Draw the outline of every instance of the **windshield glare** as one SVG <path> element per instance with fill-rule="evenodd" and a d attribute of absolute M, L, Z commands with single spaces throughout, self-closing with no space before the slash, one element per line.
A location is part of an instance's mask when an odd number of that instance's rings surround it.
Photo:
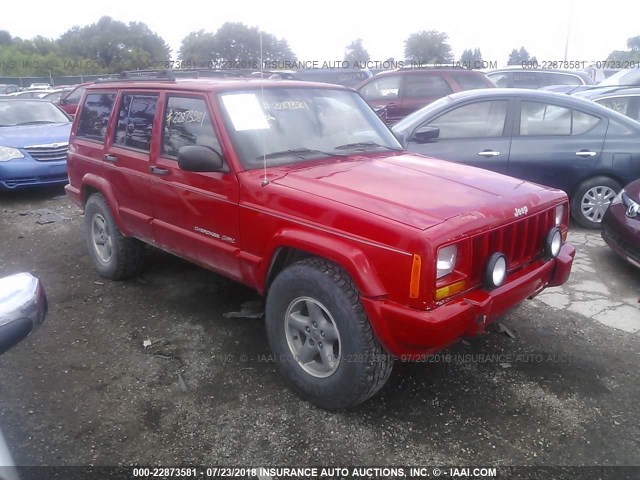
<path fill-rule="evenodd" d="M 225 121 L 243 165 L 248 169 L 261 168 L 266 156 L 266 166 L 289 164 L 330 156 L 344 156 L 353 152 L 398 150 L 402 148 L 388 129 L 358 94 L 354 92 L 332 89 L 306 88 L 268 88 L 263 89 L 220 94 L 220 104 L 224 112 Z"/>
<path fill-rule="evenodd" d="M 0 126 L 14 126 L 30 124 L 47 123 L 66 123 L 70 121 L 58 108 L 49 102 L 39 101 L 0 101 Z"/>

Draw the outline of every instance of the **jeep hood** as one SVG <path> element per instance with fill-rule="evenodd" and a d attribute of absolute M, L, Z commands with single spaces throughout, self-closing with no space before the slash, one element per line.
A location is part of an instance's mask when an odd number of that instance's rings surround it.
<path fill-rule="evenodd" d="M 299 190 L 337 202 L 423 230 L 456 216 L 476 212 L 482 216 L 491 215 L 514 219 L 514 209 L 526 206 L 530 209 L 558 198 L 558 191 L 549 196 L 551 189 L 486 170 L 412 154 L 403 154 L 395 156 L 373 158 L 353 157 L 347 160 L 289 169 L 285 175 L 272 181 L 276 184 Z"/>

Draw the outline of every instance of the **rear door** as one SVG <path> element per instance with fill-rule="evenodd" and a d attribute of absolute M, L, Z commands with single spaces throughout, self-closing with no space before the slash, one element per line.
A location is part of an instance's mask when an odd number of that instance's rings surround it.
<path fill-rule="evenodd" d="M 600 167 L 601 156 L 608 123 L 607 119 L 588 112 L 575 109 L 554 99 L 553 103 L 545 101 L 518 99 L 516 103 L 516 119 L 512 143 L 508 173 L 513 176 L 564 190 L 570 195 L 578 184 L 596 173 Z"/>
<path fill-rule="evenodd" d="M 503 173 L 507 173 L 510 150 L 511 133 L 513 102 L 511 98 L 499 97 L 478 100 L 457 105 L 436 117 L 417 127 L 433 127 L 441 130 L 437 139 L 421 144 L 410 140 L 407 150 L 446 160 L 452 161 Z"/>
<path fill-rule="evenodd" d="M 209 99 L 205 94 L 188 95 L 168 93 L 163 98 L 161 125 L 162 135 L 158 135 L 158 153 L 150 167 L 153 177 L 151 188 L 154 215 L 153 226 L 155 242 L 166 249 L 192 261 L 223 273 L 236 279 L 240 278 L 239 262 L 237 256 L 240 246 L 238 211 L 239 188 L 235 174 L 227 168 L 221 172 L 187 172 L 178 167 L 177 156 L 181 147 L 191 145 L 202 145 L 224 154 L 219 141 Z"/>
<path fill-rule="evenodd" d="M 151 224 L 153 214 L 149 194 L 151 178 L 149 169 L 151 156 L 155 155 L 151 141 L 154 122 L 159 98 L 159 94 L 154 92 L 134 91 L 129 92 L 125 91 L 120 94 L 118 101 L 114 129 L 104 158 L 105 168 L 105 176 L 112 187 L 116 196 L 120 217 L 126 228 L 137 237 L 149 242 L 153 239 Z"/>

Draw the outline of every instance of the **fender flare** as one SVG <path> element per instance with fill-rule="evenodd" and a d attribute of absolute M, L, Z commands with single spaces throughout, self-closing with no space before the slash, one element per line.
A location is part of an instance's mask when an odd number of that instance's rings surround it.
<path fill-rule="evenodd" d="M 320 230 L 312 231 L 302 230 L 288 227 L 280 230 L 273 236 L 264 253 L 263 260 L 258 268 L 257 275 L 259 289 L 264 293 L 267 289 L 267 284 L 272 268 L 280 250 L 284 248 L 290 248 L 302 251 L 309 254 L 327 259 L 341 266 L 350 275 L 362 296 L 374 298 L 384 296 L 388 293 L 375 269 L 364 252 L 353 242 Z"/>

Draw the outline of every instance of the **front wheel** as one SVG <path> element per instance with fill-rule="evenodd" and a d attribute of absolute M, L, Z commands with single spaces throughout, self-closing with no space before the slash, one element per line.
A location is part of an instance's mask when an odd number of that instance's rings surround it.
<path fill-rule="evenodd" d="M 336 410 L 352 407 L 363 402 L 375 394 L 386 382 L 392 370 L 393 360 L 384 350 L 376 338 L 360 302 L 359 293 L 348 274 L 337 265 L 319 258 L 309 258 L 293 264 L 278 275 L 271 286 L 266 301 L 266 323 L 268 339 L 279 369 L 292 388 L 305 399 L 325 409 Z"/>
<path fill-rule="evenodd" d="M 571 212 L 574 219 L 578 224 L 586 228 L 596 229 L 601 227 L 602 219 L 611 202 L 622 188 L 617 182 L 607 177 L 600 176 L 589 179 L 582 183 L 576 190 L 571 199 Z"/>

